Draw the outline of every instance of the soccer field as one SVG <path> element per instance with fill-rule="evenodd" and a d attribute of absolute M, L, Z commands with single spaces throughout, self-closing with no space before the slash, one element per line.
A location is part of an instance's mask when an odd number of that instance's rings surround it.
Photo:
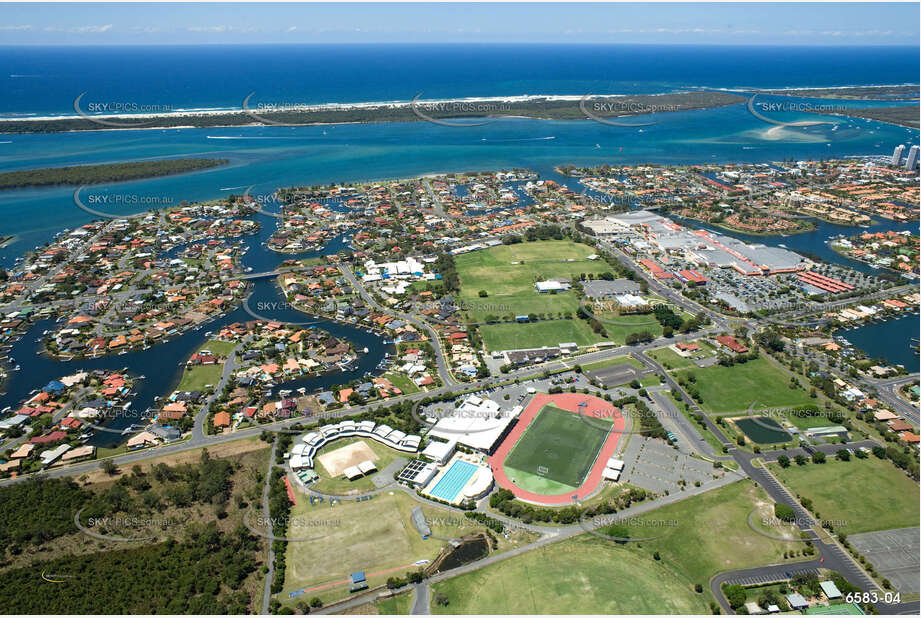
<path fill-rule="evenodd" d="M 607 432 L 596 426 L 602 421 L 593 418 L 593 425 L 583 421 L 577 414 L 560 409 L 552 405 L 546 405 L 538 414 L 515 445 L 504 464 L 509 477 L 515 479 L 515 470 L 543 478 L 574 488 L 579 487 L 583 482 L 607 436 Z"/>

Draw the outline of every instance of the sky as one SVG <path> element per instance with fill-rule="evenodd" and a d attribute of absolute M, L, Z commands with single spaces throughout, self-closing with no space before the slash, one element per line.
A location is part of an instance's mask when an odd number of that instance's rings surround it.
<path fill-rule="evenodd" d="M 164 4 L 80 3 L 58 4 L 30 3 L 0 3 L 0 45 L 84 45 L 352 43 L 561 43 L 775 45 L 919 45 L 919 3 L 874 3 L 593 3 L 483 3 L 479 4 L 379 3 L 302 4 L 286 3 L 176 3 Z"/>

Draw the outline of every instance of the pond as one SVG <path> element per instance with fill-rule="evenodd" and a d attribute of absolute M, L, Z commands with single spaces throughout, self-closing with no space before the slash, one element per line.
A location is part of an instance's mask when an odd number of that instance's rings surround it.
<path fill-rule="evenodd" d="M 791 437 L 775 420 L 765 417 L 755 417 L 742 419 L 735 421 L 735 425 L 750 439 L 757 444 L 775 444 L 789 441 Z"/>

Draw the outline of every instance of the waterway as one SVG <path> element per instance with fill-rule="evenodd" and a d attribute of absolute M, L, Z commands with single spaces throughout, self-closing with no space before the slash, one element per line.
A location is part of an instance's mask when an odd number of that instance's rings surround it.
<path fill-rule="evenodd" d="M 0 171 L 185 156 L 228 158 L 228 165 L 195 173 L 87 188 L 80 194 L 85 204 L 91 195 L 118 195 L 119 215 L 189 202 L 219 199 L 252 187 L 251 193 L 269 195 L 278 187 L 410 177 L 428 173 L 494 169 L 528 168 L 580 192 L 584 189 L 576 179 L 564 178 L 554 172 L 556 165 L 640 164 L 644 163 L 677 164 L 772 161 L 891 153 L 894 144 L 918 141 L 918 131 L 860 119 L 843 119 L 834 127 L 777 128 L 750 115 L 743 104 L 724 108 L 672 113 L 634 121 L 654 120 L 655 124 L 641 128 L 615 127 L 587 120 L 562 121 L 504 118 L 482 127 L 445 127 L 424 122 L 317 126 L 105 131 L 9 136 L 0 147 Z M 10 353 L 21 367 L 2 387 L 0 407 L 17 406 L 28 393 L 54 379 L 84 368 L 132 369 L 147 376 L 138 386 L 133 406 L 141 410 L 153 405 L 154 396 L 167 396 L 178 382 L 185 360 L 206 341 L 205 332 L 234 321 L 251 319 L 241 308 L 223 318 L 150 349 L 93 360 L 58 362 L 39 354 L 36 339 L 50 325 L 35 325 Z M 50 240 L 62 230 L 88 223 L 93 217 L 75 205 L 73 188 L 56 187 L 0 192 L 1 233 L 15 235 L 15 240 L 0 250 L 0 267 L 11 267 L 16 258 Z M 333 374 L 306 379 L 294 387 L 325 388 L 374 370 L 387 349 L 381 338 L 353 326 L 319 320 L 315 326 L 350 340 L 356 349 L 370 348 L 349 375 Z M 278 221 L 271 216 L 255 215 L 262 226 L 258 233 L 243 240 L 250 246 L 241 263 L 254 272 L 274 271 L 283 259 L 316 256 L 348 249 L 348 234 L 332 239 L 323 250 L 294 256 L 270 252 L 263 246 Z M 745 240 L 802 250 L 865 272 L 870 267 L 835 254 L 825 243 L 833 235 L 854 233 L 859 230 L 820 222 L 816 231 L 787 237 L 759 237 L 731 234 Z M 905 342 L 918 334 L 917 322 L 908 318 L 890 327 L 886 337 Z M 254 282 L 252 302 L 280 300 L 279 292 L 271 279 Z M 907 228 L 889 221 L 870 226 L 870 231 Z M 304 321 L 302 313 L 267 315 L 281 320 Z M 100 446 L 108 441 L 109 434 L 95 438 Z"/>
<path fill-rule="evenodd" d="M 54 320 L 42 320 L 35 323 L 11 349 L 10 358 L 21 367 L 19 371 L 12 371 L 0 395 L 0 408 L 17 406 L 34 391 L 41 388 L 50 381 L 83 370 L 121 370 L 126 367 L 133 377 L 145 376 L 136 382 L 130 408 L 131 413 L 116 417 L 104 425 L 109 431 L 97 431 L 87 444 L 98 446 L 112 446 L 126 439 L 120 432 L 138 420 L 139 415 L 148 409 L 157 407 L 156 397 L 167 397 L 178 385 L 187 359 L 209 339 L 209 333 L 215 333 L 228 324 L 253 320 L 242 306 L 225 315 L 146 350 L 134 350 L 122 355 L 65 361 L 52 358 L 43 352 L 40 340 L 43 332 L 54 328 Z M 287 389 L 305 388 L 309 392 L 326 389 L 377 372 L 379 363 L 394 348 L 380 335 L 355 326 L 305 314 L 289 307 L 272 277 L 253 281 L 248 307 L 266 308 L 257 313 L 271 319 L 317 328 L 350 342 L 359 353 L 359 358 L 348 371 L 340 371 L 296 379 L 282 384 Z M 255 215 L 261 226 L 259 232 L 247 238 L 249 249 L 243 259 L 243 267 L 252 267 L 254 272 L 273 271 L 285 259 L 315 257 L 326 254 L 333 254 L 347 247 L 345 236 L 335 237 L 321 250 L 296 254 L 282 254 L 265 249 L 264 242 L 271 236 L 277 219 L 266 215 Z"/>
<path fill-rule="evenodd" d="M 919 358 L 911 349 L 911 339 L 917 346 L 919 334 L 919 315 L 915 313 L 884 321 L 874 321 L 850 330 L 846 329 L 837 330 L 835 334 L 842 336 L 856 347 L 862 350 L 871 358 L 881 358 L 890 364 L 897 365 L 902 365 L 910 372 L 918 372 Z"/>

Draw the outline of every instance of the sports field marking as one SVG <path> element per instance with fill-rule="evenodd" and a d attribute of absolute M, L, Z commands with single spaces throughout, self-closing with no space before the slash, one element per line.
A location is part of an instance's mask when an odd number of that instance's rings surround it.
<path fill-rule="evenodd" d="M 505 463 L 507 467 L 544 477 L 562 484 L 574 487 L 580 486 L 591 468 L 608 433 L 594 424 L 585 423 L 577 414 L 558 408 L 551 404 L 543 407 L 515 445 Z"/>

